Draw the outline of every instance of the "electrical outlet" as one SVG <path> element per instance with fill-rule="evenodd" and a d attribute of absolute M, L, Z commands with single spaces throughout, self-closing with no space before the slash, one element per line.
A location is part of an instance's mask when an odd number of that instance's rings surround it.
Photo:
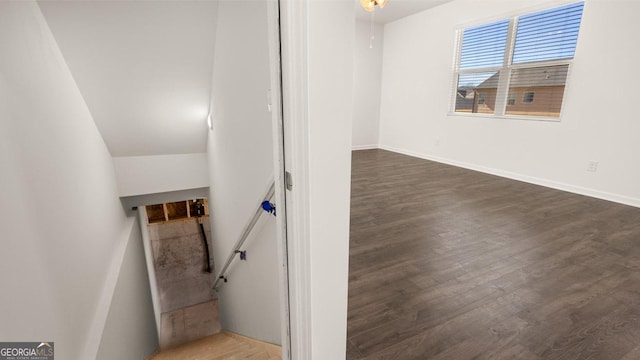
<path fill-rule="evenodd" d="M 587 171 L 592 172 L 596 172 L 597 170 L 598 165 L 598 161 L 590 161 L 588 162 Z"/>
<path fill-rule="evenodd" d="M 435 142 L 435 146 L 438 147 L 440 146 L 440 139 L 436 139 Z"/>

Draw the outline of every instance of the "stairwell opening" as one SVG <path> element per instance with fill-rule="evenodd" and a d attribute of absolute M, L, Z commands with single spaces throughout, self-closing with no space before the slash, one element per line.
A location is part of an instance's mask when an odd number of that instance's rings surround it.
<path fill-rule="evenodd" d="M 146 205 L 147 223 L 151 245 L 151 251 L 161 310 L 159 340 L 161 350 L 171 348 L 218 333 L 221 329 L 218 310 L 218 297 L 212 286 L 215 275 L 211 242 L 211 232 L 207 199 L 192 199 L 182 201 L 150 205 Z"/>

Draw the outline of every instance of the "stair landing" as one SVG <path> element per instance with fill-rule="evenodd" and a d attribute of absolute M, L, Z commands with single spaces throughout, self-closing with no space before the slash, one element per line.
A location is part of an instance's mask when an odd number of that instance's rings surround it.
<path fill-rule="evenodd" d="M 188 307 L 161 314 L 161 328 L 159 341 L 159 345 L 161 350 L 174 348 L 180 345 L 218 333 L 221 329 L 218 313 L 217 299 L 212 301 Z"/>
<path fill-rule="evenodd" d="M 211 360 L 234 359 L 269 360 L 274 359 L 282 359 L 281 347 L 246 337 L 230 332 L 225 331 L 171 349 L 163 350 L 152 355 L 146 360 Z"/>

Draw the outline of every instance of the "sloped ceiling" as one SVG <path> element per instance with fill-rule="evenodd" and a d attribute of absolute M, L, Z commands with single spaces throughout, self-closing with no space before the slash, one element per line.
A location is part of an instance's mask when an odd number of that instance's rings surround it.
<path fill-rule="evenodd" d="M 209 112 L 211 80 L 217 9 L 217 1 L 57 1 L 39 0 L 39 5 L 61 50 L 102 136 L 112 156 L 133 156 L 194 153 L 205 152 L 207 131 L 206 118 Z"/>
<path fill-rule="evenodd" d="M 211 87 L 211 76 L 214 48 L 218 0 L 172 0 L 160 1 L 110 0 L 39 0 L 38 3 L 103 138 L 113 157 L 197 153 L 205 152 L 207 134 L 206 119 L 209 112 Z M 386 23 L 437 6 L 451 0 L 390 0 L 385 9 L 376 9 L 375 22 Z M 371 15 L 363 11 L 356 0 L 354 4 L 356 17 L 369 20 Z"/>

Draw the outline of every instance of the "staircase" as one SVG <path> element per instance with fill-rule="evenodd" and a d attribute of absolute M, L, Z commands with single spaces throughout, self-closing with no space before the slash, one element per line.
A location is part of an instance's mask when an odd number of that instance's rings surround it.
<path fill-rule="evenodd" d="M 282 359 L 281 347 L 276 345 L 256 340 L 233 333 L 225 331 L 214 335 L 182 345 L 178 347 L 157 352 L 146 360 L 212 360 L 235 359 L 259 360 Z"/>
<path fill-rule="evenodd" d="M 236 359 L 257 360 L 282 359 L 282 350 L 280 346 L 253 339 L 226 331 L 186 343 L 177 347 L 167 348 L 177 343 L 194 328 L 193 324 L 187 324 L 186 320 L 176 326 L 176 322 L 180 317 L 200 319 L 207 315 L 207 309 L 203 307 L 205 314 L 193 314 L 189 316 L 179 313 L 163 317 L 162 327 L 167 336 L 161 336 L 160 342 L 161 350 L 150 356 L 147 360 L 219 360 Z M 235 244 L 222 268 L 215 278 L 212 288 L 216 290 L 228 281 L 227 276 L 227 271 L 232 262 L 236 259 L 246 261 L 246 250 L 242 250 L 243 245 L 264 211 L 275 216 L 276 208 L 274 204 L 270 202 L 275 193 L 275 183 L 271 181 L 268 189 L 257 207 L 253 216 L 247 224 Z M 211 312 L 213 316 L 217 322 L 217 313 Z M 187 329 L 184 334 L 180 334 L 180 329 Z"/>

